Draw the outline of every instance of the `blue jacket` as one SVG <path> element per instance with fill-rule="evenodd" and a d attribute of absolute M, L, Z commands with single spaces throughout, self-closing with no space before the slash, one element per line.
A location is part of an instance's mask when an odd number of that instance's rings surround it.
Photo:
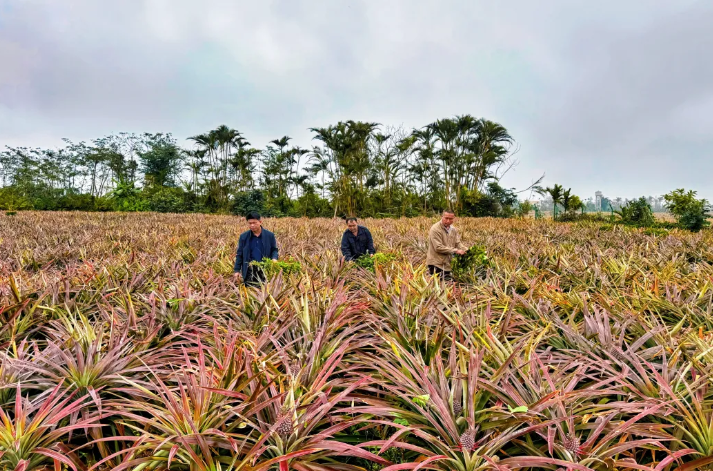
<path fill-rule="evenodd" d="M 252 237 L 252 231 L 249 230 L 241 234 L 239 239 L 234 267 L 234 272 L 241 272 L 243 279 L 247 278 L 247 273 L 250 260 L 250 240 Z M 264 257 L 268 257 L 274 260 L 278 260 L 278 249 L 275 237 L 273 233 L 263 228 L 261 235 L 263 246 L 263 251 Z"/>
<path fill-rule="evenodd" d="M 365 254 L 373 254 L 376 252 L 374 247 L 372 235 L 366 227 L 358 226 L 356 237 L 348 228 L 343 234 L 341 245 L 341 252 L 347 261 L 356 259 Z"/>

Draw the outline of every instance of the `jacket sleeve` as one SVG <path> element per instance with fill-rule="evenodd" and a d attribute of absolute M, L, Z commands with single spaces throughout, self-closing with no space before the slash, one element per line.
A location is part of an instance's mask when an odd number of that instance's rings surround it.
<path fill-rule="evenodd" d="M 279 252 L 274 234 L 272 236 L 272 246 L 270 254 L 270 258 L 273 260 L 277 260 L 279 256 Z"/>
<path fill-rule="evenodd" d="M 343 257 L 344 255 L 345 260 L 349 261 L 353 259 L 353 254 L 351 253 L 351 249 L 349 244 L 348 241 L 346 231 L 343 235 L 341 243 L 341 250 Z"/>
<path fill-rule="evenodd" d="M 442 236 L 437 229 L 432 229 L 429 235 L 429 242 L 433 247 L 436 252 L 441 255 L 454 254 L 456 249 L 455 248 L 447 247 L 443 242 Z"/>
<path fill-rule="evenodd" d="M 367 253 L 372 254 L 376 253 L 374 246 L 372 235 L 368 229 L 365 229 L 366 234 L 367 238 Z"/>
<path fill-rule="evenodd" d="M 234 272 L 242 272 L 243 256 L 244 240 L 241 235 L 239 239 L 238 246 L 236 252 L 236 256 L 234 268 Z"/>

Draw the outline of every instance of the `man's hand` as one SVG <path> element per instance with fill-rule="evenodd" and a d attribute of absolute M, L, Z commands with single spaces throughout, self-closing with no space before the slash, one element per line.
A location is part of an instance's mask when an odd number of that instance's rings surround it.
<path fill-rule="evenodd" d="M 232 276 L 233 281 L 237 283 L 240 283 L 242 280 L 242 276 L 240 272 L 234 272 Z"/>
<path fill-rule="evenodd" d="M 458 255 L 463 255 L 467 252 L 463 250 L 458 249 L 460 250 L 456 250 L 455 253 Z"/>

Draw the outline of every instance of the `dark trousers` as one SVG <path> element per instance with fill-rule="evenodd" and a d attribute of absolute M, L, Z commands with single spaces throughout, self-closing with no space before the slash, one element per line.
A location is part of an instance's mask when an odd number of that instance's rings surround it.
<path fill-rule="evenodd" d="M 248 266 L 247 274 L 244 281 L 245 285 L 251 287 L 255 287 L 259 286 L 266 281 L 263 271 L 259 268 L 252 265 Z"/>
<path fill-rule="evenodd" d="M 428 265 L 429 274 L 432 275 L 436 274 L 436 273 L 440 275 L 441 279 L 446 280 L 451 280 L 452 278 L 451 273 L 450 271 L 446 271 L 438 267 L 432 265 Z"/>

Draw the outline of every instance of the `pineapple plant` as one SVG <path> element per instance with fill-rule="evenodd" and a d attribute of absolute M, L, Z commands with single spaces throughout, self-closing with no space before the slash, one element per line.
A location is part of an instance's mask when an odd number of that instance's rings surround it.
<path fill-rule="evenodd" d="M 294 412 L 288 408 L 283 408 L 281 412 L 276 421 L 276 429 L 275 429 L 279 436 L 285 439 L 292 435 L 294 428 Z"/>
<path fill-rule="evenodd" d="M 475 431 L 473 428 L 469 428 L 469 429 L 465 431 L 460 435 L 459 439 L 459 443 L 460 447 L 463 451 L 467 451 L 469 452 L 473 450 L 475 446 Z"/>
<path fill-rule="evenodd" d="M 580 441 L 579 437 L 572 433 L 566 435 L 562 443 L 565 450 L 571 454 L 576 455 L 579 449 Z"/>

